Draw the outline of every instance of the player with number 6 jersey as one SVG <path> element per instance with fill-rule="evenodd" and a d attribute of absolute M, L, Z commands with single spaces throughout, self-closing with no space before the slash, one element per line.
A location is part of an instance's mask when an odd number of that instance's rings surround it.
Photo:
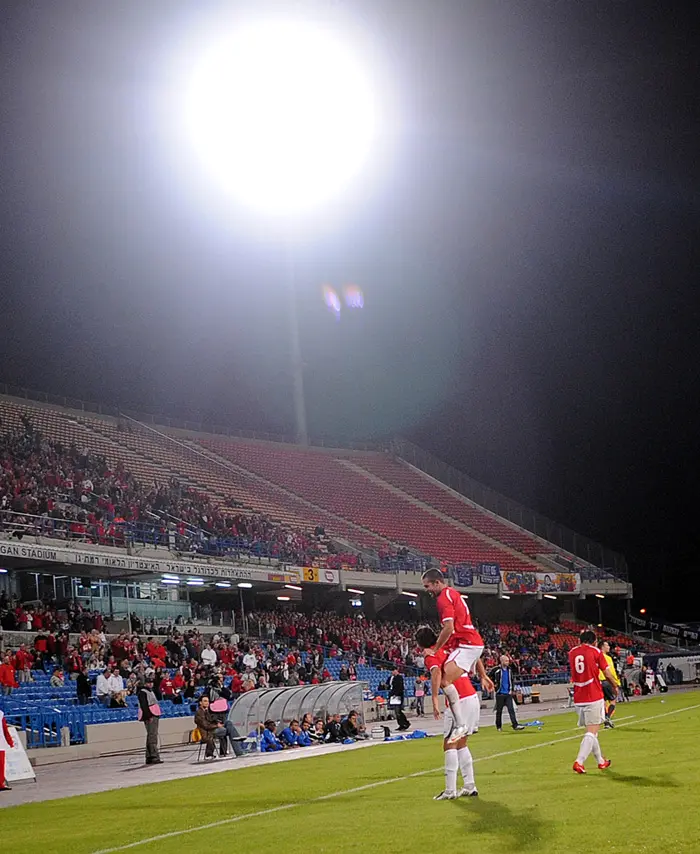
<path fill-rule="evenodd" d="M 599 674 L 602 671 L 608 681 L 614 683 L 615 678 L 602 651 L 594 645 L 596 640 L 594 631 L 586 630 L 580 634 L 580 644 L 572 649 L 569 654 L 569 663 L 573 685 L 574 703 L 579 715 L 578 725 L 587 727 L 573 770 L 579 774 L 586 774 L 584 765 L 586 758 L 593 753 L 601 770 L 610 766 L 611 762 L 603 757 L 598 740 L 598 732 L 605 719 L 604 697 Z"/>

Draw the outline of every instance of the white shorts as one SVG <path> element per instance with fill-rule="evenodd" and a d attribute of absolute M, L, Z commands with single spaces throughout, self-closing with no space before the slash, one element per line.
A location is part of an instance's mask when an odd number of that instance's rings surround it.
<path fill-rule="evenodd" d="M 578 726 L 582 726 L 602 725 L 605 720 L 605 707 L 604 700 L 600 699 L 589 703 L 580 704 L 576 704 L 576 708 L 578 712 Z"/>
<path fill-rule="evenodd" d="M 473 672 L 477 661 L 481 656 L 484 650 L 484 646 L 460 646 L 451 652 L 447 658 L 447 662 L 454 661 L 465 673 L 469 674 Z"/>
<path fill-rule="evenodd" d="M 460 705 L 467 730 L 469 736 L 479 728 L 480 702 L 477 693 L 476 694 L 460 699 Z M 444 713 L 444 737 L 448 738 L 451 733 L 455 723 L 451 710 L 447 707 Z"/>

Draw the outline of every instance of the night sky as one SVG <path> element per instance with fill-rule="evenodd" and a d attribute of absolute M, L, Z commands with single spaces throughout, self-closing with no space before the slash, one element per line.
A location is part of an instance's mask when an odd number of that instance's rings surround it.
<path fill-rule="evenodd" d="M 311 433 L 349 440 L 403 434 L 475 478 L 626 554 L 635 585 L 636 603 L 667 619 L 696 619 L 700 581 L 698 520 L 700 297 L 699 17 L 692 3 L 402 0 L 299 2 L 285 4 L 359 32 L 393 99 L 376 162 L 351 193 L 302 231 L 296 247 L 301 328 Z M 197 26 L 226 8 L 261 8 L 264 2 L 7 2 L 0 9 L 2 129 L 0 381 L 126 407 L 280 433 L 293 433 L 283 247 L 278 228 L 227 202 L 214 186 L 199 181 L 175 128 L 172 59 L 194 49 Z M 320 298 L 322 284 L 361 286 L 366 307 L 334 319 Z"/>

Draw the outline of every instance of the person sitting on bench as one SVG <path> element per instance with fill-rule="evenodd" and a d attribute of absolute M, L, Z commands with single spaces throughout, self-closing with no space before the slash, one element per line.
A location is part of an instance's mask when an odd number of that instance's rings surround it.
<path fill-rule="evenodd" d="M 213 759 L 215 752 L 215 740 L 219 738 L 220 756 L 227 756 L 227 738 L 230 743 L 232 749 L 236 756 L 241 756 L 244 752 L 240 744 L 241 738 L 236 728 L 231 721 L 227 720 L 223 723 L 211 712 L 209 697 L 205 695 L 201 697 L 195 717 L 195 724 L 200 731 L 206 744 L 205 759 Z"/>

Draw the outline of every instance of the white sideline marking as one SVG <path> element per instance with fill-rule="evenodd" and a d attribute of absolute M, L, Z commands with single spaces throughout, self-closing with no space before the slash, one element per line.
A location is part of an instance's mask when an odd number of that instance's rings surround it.
<path fill-rule="evenodd" d="M 93 854 L 112 854 L 152 843 L 174 838 L 191 833 L 212 829 L 236 823 L 243 820 L 269 815 L 346 795 L 377 788 L 386 785 L 443 771 L 443 766 L 398 777 L 389 778 L 349 789 L 339 791 L 298 802 L 285 804 L 274 807 L 243 814 L 194 827 L 181 829 L 149 837 L 130 843 L 93 852 Z M 517 754 L 580 738 L 578 733 L 566 737 L 497 753 L 482 757 L 474 758 L 475 763 Z M 674 715 L 700 708 L 700 703 L 687 707 L 636 720 L 637 724 Z M 619 723 L 620 727 L 630 725 L 631 720 L 627 723 Z"/>

